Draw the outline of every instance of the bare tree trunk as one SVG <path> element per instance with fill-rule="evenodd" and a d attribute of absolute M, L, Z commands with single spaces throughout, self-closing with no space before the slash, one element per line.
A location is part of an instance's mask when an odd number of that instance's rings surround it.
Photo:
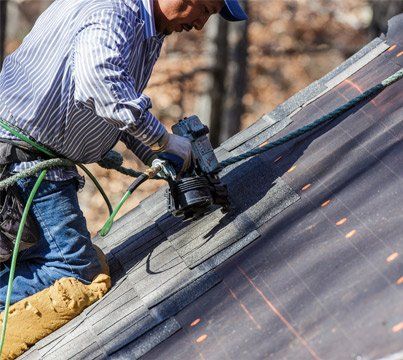
<path fill-rule="evenodd" d="M 214 148 L 219 145 L 221 126 L 221 122 L 223 111 L 225 95 L 225 84 L 228 56 L 228 46 L 227 41 L 228 23 L 218 16 L 212 17 L 207 26 L 206 43 L 205 43 L 207 55 L 209 58 L 208 62 L 213 70 L 205 77 L 203 96 L 201 96 L 197 106 L 198 110 L 197 112 L 201 119 L 210 129 L 210 140 Z"/>
<path fill-rule="evenodd" d="M 1 70 L 5 55 L 5 47 L 6 31 L 7 11 L 7 0 L 0 0 L 0 70 Z"/>
<path fill-rule="evenodd" d="M 242 22 L 230 23 L 228 36 L 229 40 L 229 58 L 227 74 L 226 89 L 226 98 L 223 116 L 221 120 L 220 142 L 222 142 L 239 132 L 241 125 L 241 119 L 244 112 L 243 99 L 247 86 L 247 63 L 248 35 L 247 37 L 248 24 L 247 20 Z M 247 1 L 243 1 L 243 7 L 247 12 Z"/>

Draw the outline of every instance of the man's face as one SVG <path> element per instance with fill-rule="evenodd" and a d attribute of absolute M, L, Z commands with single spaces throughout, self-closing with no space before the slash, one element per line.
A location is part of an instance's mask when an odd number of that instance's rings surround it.
<path fill-rule="evenodd" d="M 154 6 L 155 24 L 157 31 L 166 35 L 176 32 L 189 31 L 194 28 L 200 31 L 211 15 L 219 12 L 222 8 L 224 4 L 224 0 L 154 0 Z"/>

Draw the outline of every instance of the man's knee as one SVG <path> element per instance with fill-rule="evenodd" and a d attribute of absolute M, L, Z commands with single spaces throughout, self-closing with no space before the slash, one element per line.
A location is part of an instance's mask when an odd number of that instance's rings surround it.
<path fill-rule="evenodd" d="M 66 277 L 57 281 L 51 286 L 13 305 L 10 309 L 10 313 L 14 314 L 9 318 L 7 330 L 7 339 L 2 354 L 5 358 L 15 358 L 23 353 L 29 347 L 33 345 L 38 341 L 80 314 L 83 310 L 104 296 L 111 286 L 111 281 L 108 275 L 101 274 L 97 276 L 91 284 L 87 285 L 83 284 L 76 279 Z"/>
<path fill-rule="evenodd" d="M 97 254 L 92 245 L 91 238 L 86 225 L 86 221 L 80 208 L 78 202 L 76 190 L 76 179 L 57 182 L 48 181 L 44 181 L 39 192 L 34 201 L 32 209 L 34 215 L 41 229 L 41 237 L 37 246 L 29 250 L 29 254 L 26 254 L 25 259 L 37 262 L 39 260 L 48 270 L 53 276 L 53 272 L 66 276 L 73 277 L 88 284 L 92 281 L 95 276 L 101 272 L 102 267 L 99 261 Z M 25 191 L 30 189 L 32 183 L 28 182 L 29 185 Z"/>
<path fill-rule="evenodd" d="M 12 304 L 49 287 L 62 278 L 74 278 L 86 285 L 90 284 L 99 274 L 104 274 L 109 275 L 109 268 L 106 261 L 106 257 L 98 247 L 94 245 L 90 252 L 92 258 L 80 259 L 79 263 L 71 264 L 67 267 L 65 262 L 38 263 L 34 261 L 21 261 L 17 263 L 13 285 L 13 291 L 11 301 Z M 4 269 L 0 274 L 1 278 L 0 297 L 0 311 L 4 310 L 7 287 L 9 276 L 9 269 Z"/>
<path fill-rule="evenodd" d="M 65 276 L 73 277 L 86 284 L 91 283 L 95 277 L 101 273 L 105 273 L 106 270 L 109 275 L 109 269 L 107 265 L 105 256 L 99 248 L 94 245 L 90 243 L 90 245 L 85 247 L 81 255 L 74 259 L 70 258 L 68 262 L 68 266 L 66 269 L 66 263 L 64 262 L 60 265 L 65 271 L 71 268 L 70 274 Z"/>

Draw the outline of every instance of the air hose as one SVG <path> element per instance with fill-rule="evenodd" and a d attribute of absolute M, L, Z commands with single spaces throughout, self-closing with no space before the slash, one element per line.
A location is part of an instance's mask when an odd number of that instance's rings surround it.
<path fill-rule="evenodd" d="M 10 305 L 13 286 L 14 277 L 18 252 L 20 243 L 22 237 L 23 231 L 27 218 L 29 210 L 37 191 L 48 171 L 43 169 L 36 181 L 25 206 L 17 233 L 16 239 L 13 251 L 10 269 L 10 272 L 7 290 L 3 321 L 1 335 L 0 352 L 0 356 L 1 356 L 3 348 L 5 341 L 5 337 L 8 318 L 9 309 Z"/>
<path fill-rule="evenodd" d="M 339 116 L 355 106 L 364 100 L 376 94 L 403 77 L 403 68 L 380 83 L 329 113 L 323 116 L 309 124 L 277 140 L 262 147 L 250 150 L 240 155 L 232 157 L 220 163 L 220 170 L 230 165 L 265 152 L 273 148 L 315 129 Z M 49 168 L 51 164 L 46 164 L 42 170 L 30 194 L 21 219 L 13 252 L 7 291 L 0 345 L 0 355 L 4 346 L 8 314 L 11 298 L 17 256 L 22 233 L 31 204 L 36 193 L 40 185 L 46 174 L 46 167 Z M 147 180 L 154 177 L 161 170 L 161 166 L 157 166 L 140 175 L 129 188 L 114 211 L 100 185 L 90 172 L 82 164 L 77 164 L 90 176 L 101 193 L 108 205 L 110 212 L 110 216 L 101 231 L 101 235 L 106 235 L 112 226 L 113 220 L 119 210 L 127 199 L 137 187 Z M 0 125 L 19 139 L 24 141 L 43 153 L 51 157 L 57 156 L 50 151 L 7 123 L 0 119 Z M 0 182 L 0 188 L 5 186 L 3 182 L 9 179 Z M 56 159 L 59 160 L 70 161 L 66 159 Z M 66 167 L 68 163 L 63 163 Z M 71 162 L 72 166 L 75 163 Z"/>
<path fill-rule="evenodd" d="M 107 220 L 103 227 L 99 233 L 102 236 L 106 236 L 112 227 L 114 218 L 118 212 L 125 202 L 136 189 L 143 183 L 149 179 L 153 178 L 162 170 L 162 166 L 159 164 L 154 166 L 153 166 L 140 175 L 128 188 L 125 194 L 122 198 L 119 203 L 114 210 Z"/>

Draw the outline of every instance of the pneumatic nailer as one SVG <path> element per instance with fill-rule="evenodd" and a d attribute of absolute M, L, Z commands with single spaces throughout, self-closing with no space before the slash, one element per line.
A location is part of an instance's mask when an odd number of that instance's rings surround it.
<path fill-rule="evenodd" d="M 153 160 L 151 168 L 140 174 L 132 184 L 128 187 L 127 191 L 117 206 L 110 215 L 104 226 L 99 232 L 101 236 L 106 236 L 111 228 L 115 217 L 119 210 L 130 195 L 143 183 L 149 179 L 158 176 L 168 181 L 169 187 L 166 194 L 168 199 L 168 210 L 175 216 L 182 216 L 186 219 L 191 219 L 195 220 L 200 218 L 212 209 L 212 205 L 220 206 L 223 213 L 229 212 L 230 206 L 228 194 L 226 185 L 222 183 L 218 175 L 219 169 L 219 164 L 207 135 L 209 131 L 207 126 L 203 125 L 197 116 L 191 116 L 180 121 L 172 127 L 173 133 L 187 138 L 191 141 L 193 162 L 191 170 L 180 176 L 178 176 L 169 161 L 158 158 Z"/>
<path fill-rule="evenodd" d="M 218 205 L 222 207 L 222 212 L 228 212 L 229 208 L 229 202 L 228 193 L 226 185 L 222 183 L 218 175 L 219 169 L 219 164 L 207 135 L 209 131 L 208 127 L 201 122 L 197 116 L 191 116 L 180 121 L 171 128 L 174 134 L 188 138 L 191 142 L 192 146 L 193 164 L 192 170 L 179 178 L 176 175 L 171 166 L 159 159 L 154 160 L 153 165 L 160 164 L 163 168 L 162 172 L 169 183 L 169 188 L 167 189 L 168 209 L 174 216 L 183 216 L 187 219 L 196 219 L 201 217 L 209 210 L 212 205 Z"/>

